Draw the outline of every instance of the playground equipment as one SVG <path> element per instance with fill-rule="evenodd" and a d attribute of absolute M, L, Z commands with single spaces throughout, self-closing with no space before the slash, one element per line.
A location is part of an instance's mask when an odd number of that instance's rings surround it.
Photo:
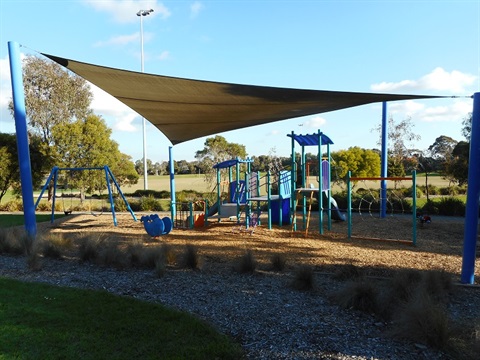
<path fill-rule="evenodd" d="M 73 172 L 78 171 L 97 170 L 105 172 L 106 186 L 108 190 L 108 196 L 114 224 L 117 227 L 117 222 L 113 197 L 111 183 L 115 186 L 119 194 L 124 202 L 134 221 L 137 221 L 136 217 L 129 204 L 122 192 L 113 174 L 107 165 L 100 167 L 90 167 L 68 168 L 53 167 L 46 181 L 34 206 L 34 210 L 37 208 L 44 193 L 49 187 L 53 179 L 52 209 L 51 216 L 51 223 L 53 223 L 54 219 L 58 175 L 60 171 L 68 171 Z M 64 206 L 64 212 L 67 213 L 67 211 L 71 214 L 72 208 L 66 211 Z"/>
<path fill-rule="evenodd" d="M 161 218 L 156 214 L 152 214 L 150 215 L 142 216 L 141 221 L 143 224 L 146 231 L 150 236 L 154 237 L 158 237 L 164 235 L 169 234 L 172 229 L 172 220 L 168 217 Z"/>
<path fill-rule="evenodd" d="M 246 159 L 234 158 L 236 159 L 227 160 L 216 164 L 212 167 L 216 170 L 217 186 L 216 184 L 217 194 L 217 201 L 205 212 L 205 222 L 210 218 L 216 218 L 219 222 L 222 219 L 228 219 L 235 218 L 237 222 L 239 222 L 242 209 L 246 203 L 246 198 L 245 181 L 240 179 L 240 168 L 242 164 L 245 164 L 247 168 L 245 172 L 250 173 L 250 164 L 254 161 L 250 159 Z M 227 200 L 222 200 L 221 172 L 225 168 L 228 172 L 228 187 L 229 191 Z M 235 168 L 235 180 L 233 180 L 233 168 Z"/>
<path fill-rule="evenodd" d="M 387 180 L 394 181 L 412 181 L 412 240 L 382 239 L 382 240 L 402 242 L 408 243 L 416 246 L 417 230 L 416 196 L 416 171 L 413 171 L 411 177 L 352 177 L 349 170 L 347 181 L 348 192 L 347 196 L 348 206 L 347 216 L 348 220 L 348 238 L 366 239 L 373 240 L 380 240 L 380 238 L 360 236 L 353 236 L 352 233 L 352 182 L 369 180 L 370 181 L 378 181 L 382 182 Z M 379 191 L 380 197 L 378 202 L 380 205 L 388 203 L 386 196 L 387 192 L 382 190 Z M 386 207 L 384 208 L 379 207 L 379 217 L 383 217 L 382 212 L 386 213 Z M 370 209 L 369 212 L 371 214 Z"/>
<path fill-rule="evenodd" d="M 331 194 L 330 155 L 330 145 L 334 143 L 331 139 L 320 131 L 313 134 L 297 134 L 293 133 L 286 135 L 292 138 L 292 158 L 291 183 L 292 193 L 296 194 L 291 199 L 291 207 L 293 215 L 292 226 L 292 231 L 297 231 L 297 218 L 296 213 L 297 205 L 300 201 L 302 208 L 302 224 L 307 236 L 311 214 L 311 203 L 315 197 L 319 205 L 318 217 L 319 215 L 319 232 L 323 235 L 323 212 L 327 209 L 328 225 L 328 230 L 331 230 L 332 219 L 340 221 L 345 221 L 345 217 L 339 210 L 336 202 L 333 198 Z M 311 183 L 307 185 L 306 181 L 307 165 L 305 157 L 305 146 L 316 146 L 318 159 L 318 187 Z M 296 162 L 295 141 L 301 146 L 300 167 L 299 169 Z M 322 158 L 322 146 L 327 145 L 327 157 L 324 161 Z M 328 206 L 325 210 L 323 206 L 325 196 Z M 307 197 L 309 205 L 307 210 Z"/>
<path fill-rule="evenodd" d="M 251 226 L 256 226 L 259 221 L 261 208 L 260 203 L 267 202 L 268 220 L 268 229 L 272 229 L 272 224 L 276 223 L 280 226 L 290 223 L 290 209 L 291 187 L 291 172 L 282 170 L 273 175 L 268 171 L 266 175 L 261 178 L 257 172 L 247 173 L 246 176 L 247 196 L 246 201 L 247 205 L 246 210 L 246 226 L 247 230 Z M 266 190 L 266 195 L 261 195 L 261 189 L 264 185 Z M 272 187 L 278 188 L 278 194 L 272 194 Z M 252 203 L 256 203 L 256 215 L 253 211 Z M 262 184 L 262 179 L 265 182 Z M 273 183 L 271 180 L 273 176 Z"/>

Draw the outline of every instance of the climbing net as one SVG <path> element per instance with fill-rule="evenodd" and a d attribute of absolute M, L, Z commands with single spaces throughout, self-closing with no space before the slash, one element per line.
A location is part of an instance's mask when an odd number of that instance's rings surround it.
<path fill-rule="evenodd" d="M 353 238 L 379 240 L 391 240 L 409 243 L 415 245 L 416 241 L 416 193 L 415 174 L 410 177 L 350 177 L 348 181 L 348 234 L 349 238 Z M 366 185 L 353 193 L 351 183 L 360 183 Z M 403 181 L 412 183 L 411 187 L 397 187 L 398 183 Z M 387 186 L 387 181 L 393 182 L 395 186 Z M 378 184 L 377 188 L 372 188 L 372 184 Z M 355 232 L 352 231 L 355 225 Z M 371 185 L 367 186 L 367 181 Z"/>

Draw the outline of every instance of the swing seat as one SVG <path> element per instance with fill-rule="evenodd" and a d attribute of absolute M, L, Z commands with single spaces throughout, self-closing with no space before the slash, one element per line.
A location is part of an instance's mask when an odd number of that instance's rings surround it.
<path fill-rule="evenodd" d="M 156 214 L 141 216 L 141 221 L 143 224 L 146 231 L 149 235 L 153 237 L 157 237 L 168 234 L 172 229 L 172 222 L 170 218 L 166 217 L 162 219 Z"/>

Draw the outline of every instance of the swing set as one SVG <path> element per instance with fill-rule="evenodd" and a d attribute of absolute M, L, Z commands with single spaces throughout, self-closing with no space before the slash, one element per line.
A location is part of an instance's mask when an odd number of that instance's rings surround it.
<path fill-rule="evenodd" d="M 67 168 L 53 167 L 47 180 L 41 191 L 39 196 L 35 204 L 35 209 L 37 208 L 44 193 L 49 187 L 53 180 L 52 208 L 51 219 L 52 224 L 54 220 L 54 216 L 56 199 L 56 191 L 59 186 L 58 185 L 59 171 L 70 171 L 70 172 L 95 170 L 96 171 L 103 171 L 105 175 L 106 185 L 108 192 L 108 197 L 114 225 L 117 226 L 117 221 L 112 190 L 112 184 L 115 186 L 119 194 L 124 202 L 134 221 L 138 221 L 127 200 L 121 190 L 114 176 L 109 167 L 106 165 L 102 167 L 89 167 Z M 66 215 L 71 214 L 73 210 L 73 198 L 72 189 L 70 186 L 70 206 L 67 210 L 65 206 L 65 198 L 63 190 L 69 187 L 67 185 L 59 187 L 62 187 L 62 200 L 63 210 Z M 103 205 L 100 214 L 96 214 L 92 211 L 89 212 L 96 217 L 102 214 L 104 206 Z"/>

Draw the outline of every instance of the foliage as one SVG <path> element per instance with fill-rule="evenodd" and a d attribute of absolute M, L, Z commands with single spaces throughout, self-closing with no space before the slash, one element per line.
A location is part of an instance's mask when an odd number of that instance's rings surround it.
<path fill-rule="evenodd" d="M 409 159 L 414 160 L 413 154 L 418 152 L 412 148 L 413 142 L 420 140 L 421 137 L 413 132 L 413 129 L 415 125 L 410 118 L 407 118 L 398 122 L 396 122 L 392 116 L 388 120 L 388 135 L 387 133 L 389 147 L 388 152 L 389 162 L 388 167 L 393 170 L 388 176 L 403 176 L 405 170 L 401 171 L 401 167 L 405 168 L 405 161 Z M 382 133 L 382 123 L 372 130 Z M 378 142 L 379 146 L 381 143 L 381 137 Z"/>
<path fill-rule="evenodd" d="M 251 250 L 247 250 L 240 258 L 238 261 L 237 266 L 237 271 L 240 273 L 254 273 L 257 267 L 257 262 Z"/>
<path fill-rule="evenodd" d="M 101 117 L 94 115 L 90 115 L 85 119 L 80 119 L 71 123 L 59 124 L 52 129 L 53 140 L 55 156 L 57 163 L 60 167 L 86 168 L 91 167 L 102 167 L 107 164 L 118 181 L 122 184 L 127 183 L 136 183 L 139 179 L 129 156 L 121 153 L 116 142 L 110 139 L 111 131 Z M 73 171 L 68 174 L 60 174 L 64 182 L 70 186 L 89 192 L 98 191 L 102 191 L 106 188 L 104 171 L 92 170 L 86 170 L 84 171 Z"/>
<path fill-rule="evenodd" d="M 287 260 L 284 254 L 282 253 L 276 253 L 271 256 L 271 264 L 274 271 L 284 271 L 285 268 L 287 264 Z"/>
<path fill-rule="evenodd" d="M 460 141 L 455 147 L 452 152 L 453 159 L 447 165 L 445 169 L 445 176 L 450 180 L 454 180 L 460 185 L 466 184 L 468 180 L 469 153 L 469 143 L 464 141 Z"/>
<path fill-rule="evenodd" d="M 305 265 L 301 265 L 295 270 L 293 279 L 291 285 L 294 289 L 302 291 L 309 291 L 314 289 L 315 283 L 315 278 L 313 268 L 310 266 Z"/>
<path fill-rule="evenodd" d="M 20 167 L 18 161 L 18 156 L 16 140 L 16 135 L 10 134 L 0 133 L 0 202 L 7 191 L 11 188 L 13 188 L 16 194 L 20 194 L 21 190 L 20 183 Z M 33 186 L 36 187 L 40 186 L 41 182 L 43 181 L 50 163 L 49 159 L 45 156 L 43 151 L 44 147 L 39 137 L 31 134 L 29 141 L 32 181 Z"/>
<path fill-rule="evenodd" d="M 374 177 L 380 175 L 380 157 L 376 151 L 364 149 L 358 147 L 351 147 L 347 150 L 341 150 L 337 152 L 332 152 L 331 157 L 333 161 L 332 164 L 332 169 L 334 166 L 338 179 L 332 177 L 332 181 L 338 180 L 342 181 L 346 181 L 348 171 L 351 171 L 353 177 Z"/>
<path fill-rule="evenodd" d="M 234 143 L 230 143 L 222 136 L 217 135 L 206 139 L 204 145 L 204 149 L 197 151 L 195 157 L 198 162 L 198 166 L 205 175 L 207 183 L 213 183 L 215 178 L 214 176 L 216 172 L 213 168 L 213 165 L 226 160 L 233 159 L 238 157 L 244 159 L 247 155 L 247 153 L 244 145 Z"/>
<path fill-rule="evenodd" d="M 462 134 L 469 143 L 470 140 L 472 125 L 472 118 L 473 114 L 471 113 L 469 113 L 467 117 L 463 119 L 462 124 Z"/>
<path fill-rule="evenodd" d="M 54 62 L 34 56 L 27 55 L 23 62 L 23 77 L 25 97 L 26 113 L 29 120 L 29 124 L 35 133 L 40 135 L 44 143 L 51 145 L 53 140 L 52 134 L 52 130 L 56 125 L 84 118 L 91 113 L 90 106 L 93 97 L 88 84 L 84 79 L 72 73 L 65 71 L 61 66 Z M 9 109 L 13 115 L 13 103 L 9 102 Z"/>

